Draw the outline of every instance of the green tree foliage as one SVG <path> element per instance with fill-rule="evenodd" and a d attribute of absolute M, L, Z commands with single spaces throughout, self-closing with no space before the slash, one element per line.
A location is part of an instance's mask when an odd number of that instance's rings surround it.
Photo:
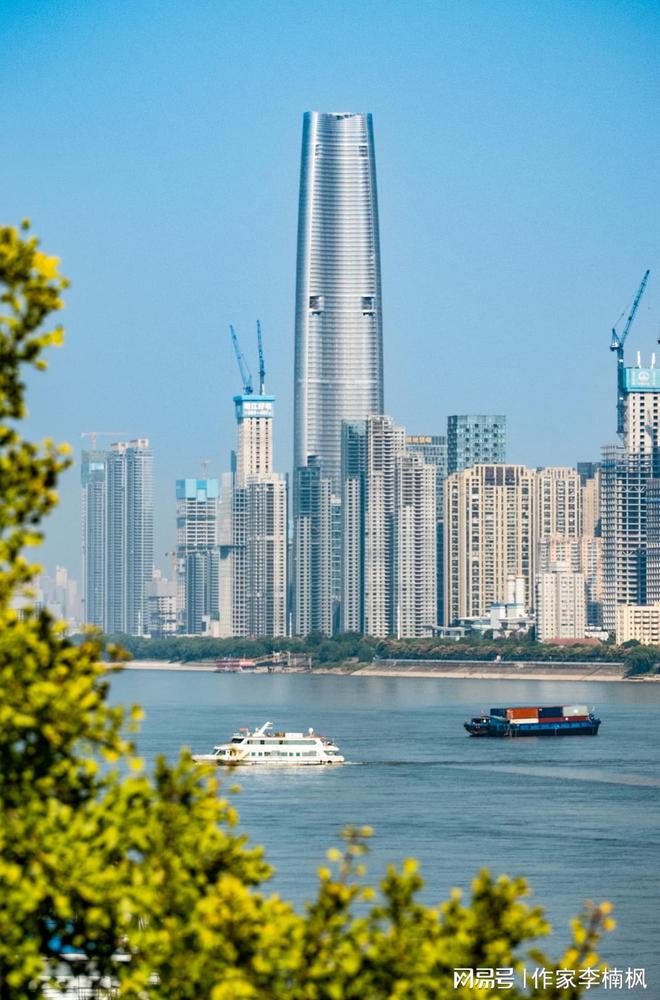
<path fill-rule="evenodd" d="M 330 852 L 329 866 L 320 868 L 317 895 L 302 914 L 263 887 L 270 873 L 261 851 L 236 832 L 236 813 L 212 774 L 194 766 L 186 752 L 173 767 L 161 759 L 147 775 L 127 734 L 140 713 L 109 706 L 100 640 L 91 634 L 74 646 L 49 616 L 32 608 L 13 611 L 13 597 L 27 594 L 36 569 L 25 559 L 25 548 L 39 542 L 39 523 L 56 501 L 55 484 L 69 458 L 49 442 L 40 448 L 22 439 L 16 426 L 25 413 L 23 371 L 26 364 L 43 368 L 42 352 L 61 339 L 61 328 L 42 328 L 61 307 L 64 282 L 56 259 L 43 254 L 25 227 L 0 229 L 0 805 L 0 1000 L 28 1000 L 42 995 L 45 979 L 56 966 L 97 977 L 100 993 L 128 1000 L 415 1000 L 471 997 L 470 988 L 453 989 L 453 967 L 511 966 L 521 971 L 526 962 L 579 969 L 598 965 L 594 947 L 610 921 L 606 904 L 573 925 L 573 944 L 556 965 L 528 945 L 549 930 L 541 909 L 527 905 L 525 881 L 480 873 L 465 904 L 457 893 L 436 909 L 417 901 L 422 882 L 413 860 L 388 870 L 377 893 L 362 884 L 366 830 L 347 830 L 343 850 Z M 76 961 L 60 957 L 68 945 L 80 954 Z M 529 995 L 550 998 L 560 994 L 549 988 Z M 564 1000 L 579 996 L 577 989 L 560 991 Z M 479 989 L 479 997 L 495 997 L 499 991 Z"/>

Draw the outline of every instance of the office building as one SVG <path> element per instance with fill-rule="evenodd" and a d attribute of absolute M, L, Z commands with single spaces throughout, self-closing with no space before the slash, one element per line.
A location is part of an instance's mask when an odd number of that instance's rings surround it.
<path fill-rule="evenodd" d="M 245 393 L 234 398 L 237 427 L 237 448 L 232 475 L 223 478 L 223 495 L 221 503 L 219 574 L 220 635 L 284 637 L 287 630 L 287 489 L 285 477 L 273 471 L 272 428 L 274 396 Z"/>
<path fill-rule="evenodd" d="M 305 467 L 296 470 L 298 506 L 294 524 L 294 591 L 293 628 L 294 634 L 304 636 L 313 631 L 331 636 L 333 629 L 333 509 L 330 479 L 322 475 L 320 461 L 313 455 Z"/>
<path fill-rule="evenodd" d="M 371 114 L 309 112 L 304 115 L 299 202 L 295 333 L 294 468 L 304 468 L 312 455 L 318 457 L 323 477 L 331 479 L 333 495 L 341 496 L 341 421 L 355 421 L 383 411 L 382 319 L 379 235 L 373 127 Z"/>
<path fill-rule="evenodd" d="M 344 424 L 342 453 L 343 487 L 342 503 L 343 527 L 342 630 L 362 632 L 368 635 L 409 637 L 431 634 L 436 618 L 436 571 L 435 522 L 436 470 L 418 455 L 405 449 L 405 431 L 386 416 L 372 416 L 363 421 Z"/>
<path fill-rule="evenodd" d="M 444 562 L 443 551 L 444 484 L 447 474 L 447 441 L 444 435 L 409 435 L 406 439 L 406 446 L 409 451 L 419 454 L 426 463 L 435 467 L 436 473 L 436 564 L 437 568 L 436 587 L 436 613 L 435 620 L 437 624 L 443 624 L 444 608 L 443 575 Z"/>
<path fill-rule="evenodd" d="M 81 469 L 82 477 L 83 579 L 85 621 L 108 632 L 140 636 L 149 634 L 146 587 L 152 578 L 153 564 L 153 457 L 147 438 L 130 441 L 113 443 L 107 451 L 83 451 Z"/>
<path fill-rule="evenodd" d="M 536 471 L 520 465 L 479 464 L 449 475 L 445 484 L 445 616 L 445 625 L 452 625 L 463 619 L 483 618 L 489 615 L 492 605 L 507 602 L 507 581 L 510 576 L 523 578 L 527 598 L 532 604 L 537 536 L 535 526 L 535 499 Z"/>
<path fill-rule="evenodd" d="M 485 464 L 504 463 L 506 459 L 506 418 L 502 415 L 450 415 L 447 422 L 447 465 L 449 474 L 457 472 L 476 464 Z"/>
<path fill-rule="evenodd" d="M 176 481 L 176 513 L 177 545 L 176 552 L 177 614 L 178 630 L 186 634 L 200 634 L 207 631 L 210 621 L 219 619 L 219 595 L 218 508 L 219 488 L 217 479 L 184 479 Z"/>
<path fill-rule="evenodd" d="M 569 562 L 555 562 L 544 572 L 538 574 L 536 584 L 536 638 L 542 642 L 560 639 L 579 639 L 585 637 L 587 624 L 586 613 L 586 591 L 584 574 L 573 570 Z"/>

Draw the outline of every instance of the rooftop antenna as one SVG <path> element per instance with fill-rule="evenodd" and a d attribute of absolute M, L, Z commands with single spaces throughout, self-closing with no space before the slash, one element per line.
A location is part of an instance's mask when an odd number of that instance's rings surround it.
<path fill-rule="evenodd" d="M 259 389 L 260 395 L 263 395 L 265 390 L 265 366 L 260 321 L 257 319 L 257 333 L 259 362 L 259 381 L 260 387 Z"/>

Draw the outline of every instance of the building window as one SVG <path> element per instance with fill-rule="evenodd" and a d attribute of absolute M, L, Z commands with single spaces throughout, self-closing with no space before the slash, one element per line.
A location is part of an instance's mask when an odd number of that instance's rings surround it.
<path fill-rule="evenodd" d="M 374 310 L 374 296 L 362 296 L 361 301 L 362 312 L 364 316 L 365 315 L 373 314 Z"/>
<path fill-rule="evenodd" d="M 315 314 L 319 314 L 323 311 L 324 307 L 324 297 L 321 295 L 311 295 L 309 299 L 309 308 L 311 312 Z"/>

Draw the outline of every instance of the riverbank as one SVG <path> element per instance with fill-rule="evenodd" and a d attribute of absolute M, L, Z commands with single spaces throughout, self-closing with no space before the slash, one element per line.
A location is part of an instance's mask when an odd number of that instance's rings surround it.
<path fill-rule="evenodd" d="M 490 680 L 587 681 L 608 682 L 613 681 L 660 682 L 660 675 L 638 675 L 634 677 L 625 677 L 623 664 L 599 662 L 595 663 L 524 661 L 519 662 L 463 661 L 378 660 L 366 665 L 349 664 L 338 667 L 320 667 L 312 669 L 312 673 L 354 676 L 402 677 Z M 170 671 L 183 672 L 216 672 L 215 663 L 201 662 L 176 663 L 154 660 L 133 660 L 121 665 L 128 670 Z M 309 668 L 292 667 L 271 671 L 275 673 L 310 673 Z M 258 667 L 248 673 L 268 673 L 267 667 Z"/>
<path fill-rule="evenodd" d="M 626 677 L 623 664 L 601 662 L 595 663 L 532 661 L 501 662 L 469 661 L 438 661 L 396 660 L 392 661 L 377 661 L 357 671 L 361 676 L 432 677 L 439 678 L 489 680 L 527 680 L 550 681 L 564 680 L 573 682 L 596 681 L 601 682 L 628 681 L 633 678 Z M 633 679 L 659 679 L 644 676 Z"/>

